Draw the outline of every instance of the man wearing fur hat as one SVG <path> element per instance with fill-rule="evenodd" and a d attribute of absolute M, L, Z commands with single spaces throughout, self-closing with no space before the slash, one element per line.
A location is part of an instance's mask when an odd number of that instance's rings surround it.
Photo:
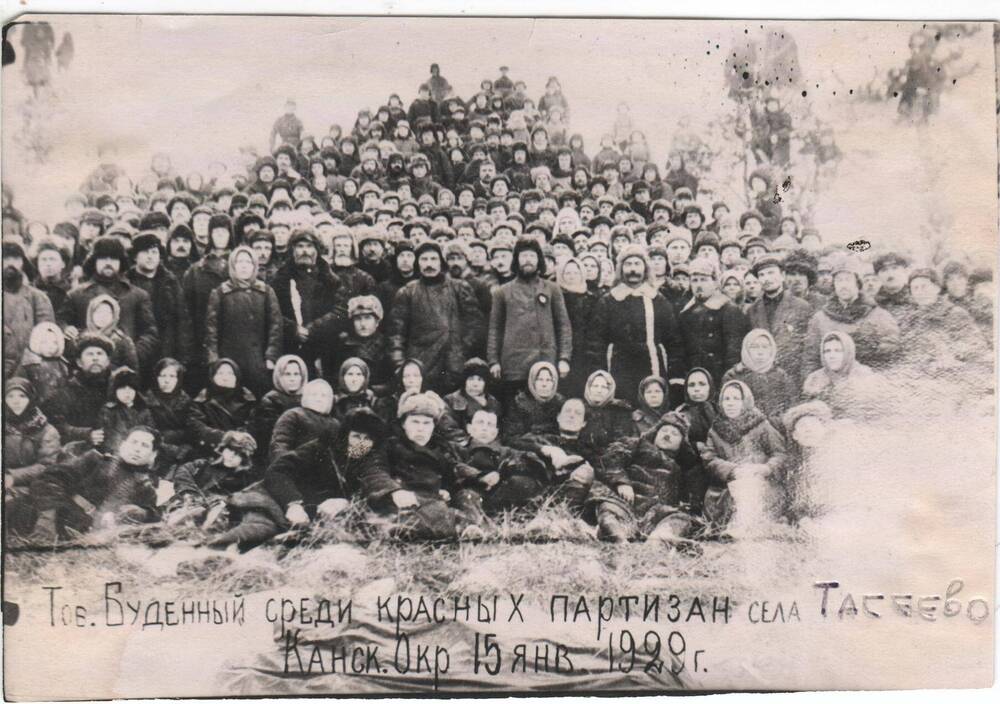
<path fill-rule="evenodd" d="M 424 365 L 425 375 L 430 388 L 445 393 L 457 388 L 465 360 L 469 358 L 477 340 L 481 339 L 484 321 L 471 286 L 465 281 L 446 278 L 443 252 L 437 242 L 430 240 L 420 244 L 415 251 L 417 268 L 420 278 L 407 284 L 396 293 L 390 312 L 388 331 L 391 362 L 397 367 L 406 359 L 415 358 Z"/>
<path fill-rule="evenodd" d="M 70 250 L 64 248 L 54 239 L 46 238 L 37 243 L 35 250 L 35 267 L 37 271 L 37 276 L 34 282 L 35 287 L 46 295 L 50 301 L 54 312 L 61 310 L 72 284 L 70 273 Z"/>
<path fill-rule="evenodd" d="M 628 245 L 622 251 L 617 262 L 616 283 L 596 305 L 592 323 L 594 365 L 611 373 L 624 400 L 632 401 L 638 393 L 640 381 L 649 375 L 666 377 L 678 403 L 683 394 L 682 388 L 688 362 L 683 342 L 673 308 L 652 283 L 652 268 L 644 249 L 639 245 Z"/>
<path fill-rule="evenodd" d="M 160 356 L 160 342 L 151 299 L 146 291 L 128 281 L 125 274 L 130 263 L 121 243 L 110 237 L 102 237 L 95 242 L 93 249 L 84 266 L 84 271 L 89 280 L 70 291 L 60 316 L 65 325 L 65 333 L 72 341 L 86 325 L 88 307 L 92 299 L 100 295 L 109 295 L 118 302 L 120 311 L 120 327 L 135 342 L 141 370 L 149 369 Z"/>
<path fill-rule="evenodd" d="M 556 283 L 545 279 L 546 263 L 538 240 L 524 235 L 515 244 L 512 263 L 515 279 L 492 290 L 487 347 L 487 359 L 492 377 L 503 382 L 503 388 L 496 390 L 501 401 L 507 404 L 524 385 L 531 367 L 541 361 L 556 364 L 561 378 L 570 373 L 569 361 L 572 357 L 572 332 L 562 290 Z"/>
<path fill-rule="evenodd" d="M 6 376 L 13 373 L 27 348 L 32 329 L 38 323 L 55 321 L 55 316 L 51 302 L 47 296 L 32 285 L 25 271 L 31 267 L 21 246 L 13 242 L 4 242 L 2 254 L 3 297 L 4 355 L 4 372 Z"/>
<path fill-rule="evenodd" d="M 341 365 L 348 359 L 354 357 L 361 359 L 369 366 L 369 385 L 376 393 L 391 380 L 392 376 L 387 357 L 387 339 L 383 330 L 384 311 L 380 301 L 376 296 L 368 295 L 351 298 L 347 304 L 347 323 L 337 335 L 336 343 L 328 345 L 322 351 L 322 365 L 327 378 L 334 382 Z"/>
<path fill-rule="evenodd" d="M 103 440 L 103 435 L 95 435 L 99 430 L 98 419 L 100 411 L 106 400 L 110 370 L 110 360 L 114 349 L 112 341 L 100 334 L 84 332 L 78 336 L 76 342 L 76 369 L 70 381 L 56 392 L 49 405 L 52 423 L 59 431 L 63 442 L 84 441 L 98 446 Z"/>
<path fill-rule="evenodd" d="M 149 295 L 160 338 L 158 357 L 170 357 L 180 359 L 189 359 L 191 342 L 187 335 L 190 331 L 189 327 L 182 324 L 182 297 L 179 280 L 162 265 L 163 247 L 157 235 L 152 232 L 142 232 L 132 240 L 132 258 L 134 263 L 127 273 L 128 280 Z"/>
<path fill-rule="evenodd" d="M 909 289 L 912 308 L 906 317 L 902 333 L 903 349 L 907 361 L 921 369 L 942 371 L 949 370 L 966 363 L 986 363 L 988 350 L 985 338 L 969 313 L 964 309 L 953 303 L 943 294 L 941 282 L 935 270 L 928 268 L 919 268 L 909 274 Z"/>
<path fill-rule="evenodd" d="M 709 371 L 717 387 L 726 371 L 740 362 L 743 338 L 750 328 L 749 322 L 741 310 L 726 296 L 719 291 L 718 269 L 712 260 L 700 257 L 688 264 L 693 297 L 680 312 L 680 327 L 684 340 L 689 368 L 701 367 Z"/>
<path fill-rule="evenodd" d="M 910 294 L 909 281 L 909 262 L 907 258 L 895 252 L 891 252 L 878 256 L 872 264 L 875 273 L 878 277 L 881 284 L 874 300 L 881 307 L 891 314 L 901 326 L 906 325 L 906 319 L 914 307 Z"/>

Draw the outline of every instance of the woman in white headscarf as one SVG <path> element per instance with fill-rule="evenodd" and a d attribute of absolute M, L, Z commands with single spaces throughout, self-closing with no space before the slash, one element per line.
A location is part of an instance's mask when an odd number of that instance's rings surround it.
<path fill-rule="evenodd" d="M 753 393 L 757 406 L 779 430 L 780 417 L 796 398 L 795 386 L 786 372 L 775 365 L 777 349 L 776 343 L 771 333 L 764 329 L 758 328 L 750 331 L 743 339 L 740 362 L 728 370 L 723 377 L 722 381 L 738 380 L 746 383 Z"/>

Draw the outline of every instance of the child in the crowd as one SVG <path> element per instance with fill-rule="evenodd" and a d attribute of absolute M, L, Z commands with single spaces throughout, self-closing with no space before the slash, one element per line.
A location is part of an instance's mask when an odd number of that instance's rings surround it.
<path fill-rule="evenodd" d="M 154 420 L 142 396 L 139 392 L 140 382 L 138 375 L 134 370 L 127 367 L 119 367 L 112 372 L 109 380 L 108 399 L 100 412 L 97 427 L 103 431 L 103 441 L 98 445 L 103 452 L 114 453 L 132 428 L 138 425 L 154 427 Z"/>
<path fill-rule="evenodd" d="M 786 372 L 775 365 L 777 352 L 777 345 L 771 333 L 765 329 L 757 328 L 749 332 L 743 339 L 741 355 L 741 361 L 725 373 L 721 382 L 736 380 L 745 382 L 753 393 L 757 406 L 768 418 L 776 428 L 781 429 L 781 415 L 791 404 L 797 396 L 795 385 Z"/>
<path fill-rule="evenodd" d="M 636 409 L 632 412 L 632 418 L 635 430 L 628 434 L 640 436 L 659 424 L 661 418 L 669 409 L 669 391 L 666 380 L 656 375 L 651 375 L 643 379 L 640 383 L 638 389 Z"/>
<path fill-rule="evenodd" d="M 769 521 L 779 516 L 783 505 L 782 491 L 783 469 L 786 459 L 785 441 L 757 407 L 751 389 L 743 381 L 730 381 L 723 384 L 720 391 L 719 405 L 721 412 L 713 423 L 706 443 L 700 448 L 701 456 L 711 478 L 711 485 L 705 494 L 704 513 L 716 528 L 727 530 L 730 535 L 747 535 L 764 529 Z"/>
<path fill-rule="evenodd" d="M 245 430 L 248 426 L 256 400 L 252 392 L 241 384 L 241 370 L 235 362 L 227 358 L 222 358 L 211 364 L 208 369 L 209 379 L 207 386 L 196 396 L 192 404 L 191 424 L 202 449 L 209 451 L 213 447 L 217 446 L 225 432 L 229 430 Z"/>
<path fill-rule="evenodd" d="M 370 370 L 366 362 L 362 358 L 352 357 L 344 361 L 340 368 L 338 378 L 338 391 L 334 405 L 334 416 L 342 421 L 350 410 L 361 407 L 372 408 L 376 400 L 375 394 L 369 387 Z"/>
<path fill-rule="evenodd" d="M 501 418 L 500 405 L 496 398 L 487 392 L 487 382 L 490 377 L 488 364 L 482 358 L 471 358 L 463 365 L 463 384 L 461 388 L 443 397 L 452 419 L 457 427 L 462 429 L 461 441 L 467 441 L 469 436 L 465 430 L 478 410 L 486 410 Z"/>
<path fill-rule="evenodd" d="M 595 484 L 595 489 L 606 485 L 612 492 L 593 491 L 590 499 L 595 505 L 600 539 L 618 542 L 638 537 L 673 544 L 689 536 L 698 525 L 693 515 L 701 504 L 701 495 L 705 489 L 705 480 L 699 456 L 687 440 L 689 423 L 685 415 L 669 411 L 637 439 L 625 439 L 614 442 L 605 454 L 598 474 L 601 484 Z"/>
<path fill-rule="evenodd" d="M 171 464 L 183 460 L 197 444 L 197 438 L 191 427 L 192 400 L 183 388 L 185 368 L 180 362 L 170 357 L 159 359 L 153 369 L 153 385 L 143 396 L 153 421 L 153 425 L 159 430 L 163 438 L 162 451 L 166 456 L 164 463 Z"/>
<path fill-rule="evenodd" d="M 302 391 L 300 405 L 285 411 L 275 424 L 268 448 L 268 456 L 272 462 L 281 456 L 313 440 L 319 439 L 327 443 L 335 436 L 340 424 L 331 414 L 335 398 L 333 390 L 325 380 L 317 379 L 306 384 Z"/>
<path fill-rule="evenodd" d="M 277 360 L 272 375 L 273 389 L 267 392 L 259 401 L 252 415 L 250 425 L 252 434 L 258 442 L 259 447 L 265 443 L 279 417 L 286 411 L 299 405 L 303 388 L 308 381 L 308 367 L 302 358 L 296 355 L 284 355 Z"/>
<path fill-rule="evenodd" d="M 527 389 L 518 392 L 510 410 L 506 415 L 505 431 L 503 435 L 505 441 L 511 441 L 526 434 L 538 434 L 553 433 L 558 430 L 557 419 L 565 399 L 558 393 L 559 374 L 555 366 L 548 362 L 541 361 L 533 364 L 529 371 L 527 381 Z"/>
<path fill-rule="evenodd" d="M 114 348 L 111 357 L 111 367 L 127 366 L 133 369 L 138 369 L 139 364 L 137 351 L 133 340 L 119 327 L 120 311 L 119 303 L 111 295 L 101 294 L 92 298 L 87 307 L 87 331 L 100 334 L 112 341 Z"/>
<path fill-rule="evenodd" d="M 36 394 L 35 402 L 39 408 L 48 411 L 50 404 L 70 378 L 70 367 L 64 357 L 66 342 L 62 331 L 54 322 L 43 322 L 36 325 L 32 330 L 27 348 L 14 375 L 31 381 Z"/>

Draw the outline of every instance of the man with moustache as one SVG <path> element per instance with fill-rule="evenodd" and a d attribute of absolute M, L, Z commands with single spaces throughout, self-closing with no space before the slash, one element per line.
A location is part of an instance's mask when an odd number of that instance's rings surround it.
<path fill-rule="evenodd" d="M 88 280 L 70 291 L 59 315 L 65 325 L 64 332 L 69 340 L 75 340 L 80 330 L 86 328 L 88 306 L 92 299 L 102 294 L 109 295 L 118 302 L 120 310 L 120 327 L 135 343 L 141 370 L 149 369 L 160 357 L 160 341 L 151 299 L 146 291 L 130 282 L 125 276 L 129 261 L 122 243 L 113 237 L 101 237 L 96 241 L 83 269 Z"/>
<path fill-rule="evenodd" d="M 194 234 L 188 226 L 182 224 L 174 227 L 170 232 L 166 240 L 166 254 L 164 260 L 164 266 L 174 274 L 180 283 L 188 270 L 198 259 L 194 244 Z"/>
<path fill-rule="evenodd" d="M 615 380 L 621 399 L 631 403 L 636 398 L 641 380 L 651 375 L 666 378 L 670 386 L 672 403 L 678 403 L 683 396 L 683 386 L 687 365 L 687 356 L 673 307 L 658 291 L 652 280 L 652 267 L 644 249 L 639 245 L 628 245 L 622 250 L 617 263 L 616 284 L 598 301 L 592 322 L 594 342 L 594 368 L 607 370 Z"/>
<path fill-rule="evenodd" d="M 388 324 L 390 360 L 398 368 L 407 359 L 416 359 L 424 366 L 426 383 L 429 388 L 442 394 L 453 391 L 461 381 L 464 362 L 471 356 L 476 341 L 483 334 L 484 320 L 471 287 L 466 281 L 446 277 L 444 257 L 440 245 L 431 239 L 420 244 L 415 251 L 419 278 L 403 286 L 394 297 Z"/>
<path fill-rule="evenodd" d="M 68 250 L 62 249 L 55 239 L 44 239 L 36 245 L 35 265 L 37 276 L 34 283 L 35 287 L 47 295 L 52 305 L 53 311 L 60 310 L 64 304 L 69 291 L 72 286 L 68 269 L 71 260 Z"/>
<path fill-rule="evenodd" d="M 502 403 L 509 403 L 526 382 L 530 368 L 537 362 L 542 361 L 557 365 L 560 377 L 564 378 L 570 371 L 569 361 L 572 356 L 572 331 L 562 291 L 558 284 L 545 279 L 546 263 L 538 239 L 523 235 L 514 246 L 512 267 L 516 278 L 492 290 L 487 347 L 487 358 L 492 376 L 502 383 L 493 391 Z"/>
<path fill-rule="evenodd" d="M 285 353 L 300 355 L 310 365 L 333 345 L 342 327 L 347 324 L 347 302 L 350 296 L 342 278 L 334 273 L 320 254 L 322 247 L 317 235 L 310 229 L 295 230 L 289 240 L 290 259 L 276 272 L 271 284 L 276 293 L 284 322 Z"/>

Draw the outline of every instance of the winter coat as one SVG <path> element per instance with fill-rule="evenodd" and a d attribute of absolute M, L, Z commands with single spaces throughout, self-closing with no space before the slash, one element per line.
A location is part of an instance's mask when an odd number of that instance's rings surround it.
<path fill-rule="evenodd" d="M 107 371 L 95 376 L 78 371 L 53 399 L 50 405 L 53 425 L 58 429 L 63 443 L 81 440 L 90 441 L 90 432 L 99 427 L 99 414 L 106 401 L 109 375 Z"/>
<path fill-rule="evenodd" d="M 21 283 L 17 291 L 11 291 L 5 287 L 3 291 L 3 321 L 5 336 L 5 345 L 9 345 L 9 355 L 5 353 L 4 375 L 10 377 L 27 349 L 30 336 L 34 326 L 41 322 L 55 322 L 55 316 L 51 302 L 46 295 L 26 282 Z"/>
<path fill-rule="evenodd" d="M 487 346 L 487 361 L 491 364 L 501 364 L 503 380 L 519 381 L 527 378 L 528 371 L 535 362 L 542 361 L 553 363 L 571 360 L 573 352 L 572 330 L 562 291 L 556 283 L 537 277 L 528 280 L 519 277 L 493 290 L 489 322 L 489 334 Z"/>
<path fill-rule="evenodd" d="M 81 456 L 66 462 L 55 465 L 31 483 L 30 493 L 39 511 L 59 510 L 59 519 L 64 521 L 64 512 L 69 509 L 79 514 L 80 509 L 74 497 L 79 497 L 94 507 L 92 517 L 80 520 L 74 527 L 85 531 L 106 513 L 113 513 L 130 506 L 136 506 L 146 522 L 154 521 L 157 516 L 156 478 L 149 467 L 138 468 L 127 465 L 122 458 L 92 450 Z"/>
<path fill-rule="evenodd" d="M 549 400 L 542 402 L 533 397 L 528 391 L 522 390 L 515 397 L 512 407 L 506 417 L 502 435 L 505 441 L 511 441 L 527 434 L 535 435 L 558 432 L 558 427 L 556 419 L 565 401 L 564 397 L 558 393 Z"/>
<path fill-rule="evenodd" d="M 784 290 L 777 298 L 776 302 L 765 295 L 750 305 L 746 312 L 752 328 L 759 328 L 767 330 L 773 335 L 777 348 L 776 365 L 786 372 L 792 382 L 797 385 L 802 377 L 800 370 L 804 340 L 813 311 L 809 303 Z"/>
<path fill-rule="evenodd" d="M 827 334 L 834 331 L 843 331 L 851 336 L 857 348 L 858 362 L 877 368 L 894 362 L 900 348 L 901 339 L 899 326 L 891 314 L 870 301 L 860 297 L 845 306 L 833 295 L 822 309 L 813 315 L 808 326 L 803 351 L 802 371 L 804 375 L 820 367 L 820 343 Z"/>
<path fill-rule="evenodd" d="M 87 314 L 89 305 L 92 299 L 101 295 L 109 295 L 119 303 L 119 318 L 118 325 L 124 334 L 134 342 L 140 367 L 144 368 L 151 367 L 159 357 L 159 335 L 149 293 L 129 282 L 123 277 L 108 283 L 92 280 L 72 289 L 67 297 L 61 317 L 66 323 L 82 330 L 87 327 Z"/>
<path fill-rule="evenodd" d="M 668 301 L 647 285 L 634 289 L 619 284 L 598 301 L 590 327 L 593 344 L 593 363 L 595 367 L 610 371 L 624 397 L 633 398 L 642 379 L 649 375 L 662 376 L 668 379 L 684 378 L 689 358 L 676 317 Z M 652 320 L 652 329 L 647 325 Z"/>
<path fill-rule="evenodd" d="M 330 415 L 320 413 L 314 410 L 296 406 L 285 411 L 274 425 L 269 447 L 269 456 L 272 462 L 283 455 L 295 451 L 307 443 L 317 440 L 322 443 L 328 443 L 332 441 L 340 427 L 339 421 Z"/>
<path fill-rule="evenodd" d="M 330 345 L 325 352 L 322 363 L 325 378 L 335 387 L 337 386 L 337 376 L 343 362 L 352 357 L 360 358 L 367 364 L 370 372 L 369 384 L 377 394 L 393 379 L 388 359 L 388 342 L 381 329 L 368 338 L 359 337 L 354 331 L 353 326 L 348 325 L 348 329 L 341 331 L 334 344 Z"/>
<path fill-rule="evenodd" d="M 584 293 L 563 291 L 563 295 L 572 333 L 572 353 L 570 359 L 570 373 L 561 381 L 561 385 L 571 397 L 582 395 L 583 384 L 595 368 L 590 350 L 593 330 L 591 321 L 600 298 L 598 292 L 588 291 Z"/>
<path fill-rule="evenodd" d="M 164 357 L 172 357 L 178 359 L 188 359 L 190 355 L 190 348 L 192 341 L 188 336 L 190 328 L 183 323 L 183 300 L 180 283 L 174 274 L 161 265 L 151 278 L 140 273 L 133 267 L 128 271 L 127 276 L 130 282 L 147 293 L 151 300 L 152 310 L 159 336 L 159 348 L 154 360 Z"/>
<path fill-rule="evenodd" d="M 238 364 L 246 380 L 246 385 L 256 392 L 263 392 L 271 386 L 271 372 L 266 367 L 266 361 L 275 362 L 281 354 L 282 334 L 282 319 L 278 301 L 273 289 L 258 280 L 254 280 L 248 287 L 234 285 L 232 281 L 225 282 L 210 294 L 205 323 L 205 345 L 207 360 L 210 364 L 221 358 L 230 358 Z"/>
<path fill-rule="evenodd" d="M 58 278 L 50 280 L 45 280 L 40 278 L 35 281 L 34 286 L 48 297 L 52 306 L 54 313 L 58 313 L 63 310 L 64 305 L 69 292 L 72 287 L 72 283 L 67 274 Z M 58 321 L 65 326 L 65 321 Z"/>
<path fill-rule="evenodd" d="M 634 435 L 634 425 L 632 421 L 632 411 L 630 405 L 618 399 L 613 399 L 601 406 L 593 406 L 586 403 L 586 425 L 580 433 L 582 439 L 587 443 L 602 450 L 608 447 L 613 442 Z"/>
<path fill-rule="evenodd" d="M 197 395 L 192 403 L 190 422 L 193 431 L 204 448 L 214 448 L 221 440 L 226 430 L 246 430 L 256 401 L 254 394 L 237 382 L 236 388 L 223 391 L 211 387 L 204 389 Z"/>
<path fill-rule="evenodd" d="M 388 463 L 393 477 L 405 489 L 413 492 L 423 499 L 436 499 L 440 490 L 452 491 L 455 487 L 455 468 L 457 459 L 448 443 L 434 436 L 426 446 L 418 446 L 405 437 L 392 437 L 387 442 Z"/>
<path fill-rule="evenodd" d="M 228 496 L 244 489 L 260 479 L 260 474 L 249 464 L 233 469 L 226 468 L 219 459 L 202 458 L 178 466 L 172 476 L 175 496 L 181 497 L 186 494 L 190 494 L 208 499 Z"/>
<path fill-rule="evenodd" d="M 169 396 L 161 394 L 157 389 L 152 389 L 144 396 L 148 410 L 152 416 L 154 426 L 161 432 L 165 444 L 180 446 L 191 446 L 196 442 L 196 438 L 192 431 L 190 421 L 192 410 L 192 399 L 183 389 L 179 388 Z"/>
<path fill-rule="evenodd" d="M 893 317 L 901 327 L 906 323 L 907 319 L 916 307 L 912 300 L 908 287 L 904 286 L 899 291 L 892 293 L 882 287 L 875 295 L 875 303 L 893 316 Z"/>
<path fill-rule="evenodd" d="M 704 301 L 692 298 L 682 310 L 680 316 L 680 326 L 686 350 L 689 367 L 701 367 L 709 371 L 717 386 L 725 372 L 740 361 L 742 341 L 750 327 L 746 317 L 738 307 L 722 294 L 717 292 Z"/>
<path fill-rule="evenodd" d="M 43 412 L 36 407 L 29 407 L 20 418 L 15 419 L 9 409 L 5 409 L 3 432 L 3 469 L 5 480 L 11 480 L 15 486 L 26 485 L 39 476 L 56 461 L 61 448 L 60 436 L 57 430 L 51 425 Z"/>
<path fill-rule="evenodd" d="M 802 395 L 806 399 L 817 398 L 827 403 L 833 413 L 838 416 L 866 417 L 874 418 L 884 414 L 885 391 L 882 387 L 881 376 L 856 359 L 856 346 L 850 335 L 841 331 L 833 331 L 823 338 L 823 342 L 833 337 L 840 341 L 843 349 L 843 360 L 839 370 L 833 371 L 825 366 L 810 373 L 803 382 Z"/>
<path fill-rule="evenodd" d="M 70 367 L 62 357 L 44 358 L 33 352 L 29 349 L 25 351 L 20 365 L 12 376 L 25 378 L 31 381 L 36 392 L 39 406 L 47 415 L 51 415 L 53 399 L 57 398 L 70 377 Z"/>
<path fill-rule="evenodd" d="M 466 427 L 478 410 L 485 410 L 496 414 L 500 425 L 502 417 L 502 410 L 498 401 L 491 395 L 485 394 L 485 404 L 465 393 L 464 389 L 460 389 L 445 396 L 444 400 L 447 406 L 449 414 L 453 420 L 456 428 L 460 430 L 462 441 L 467 440 Z"/>
<path fill-rule="evenodd" d="M 283 321 L 283 340 L 286 351 L 294 352 L 300 347 L 297 337 L 298 321 L 296 317 L 292 291 L 294 281 L 301 318 L 301 325 L 309 330 L 310 335 L 304 351 L 309 358 L 314 358 L 330 348 L 347 319 L 347 302 L 350 296 L 346 286 L 340 277 L 333 273 L 325 261 L 320 260 L 314 272 L 300 271 L 293 262 L 286 263 L 278 270 L 273 279 L 271 285 L 277 297 Z"/>
<path fill-rule="evenodd" d="M 676 452 L 669 452 L 656 447 L 655 438 L 660 426 L 658 424 L 638 438 L 627 438 L 615 442 L 605 454 L 598 473 L 598 479 L 609 487 L 630 486 L 635 494 L 635 500 L 631 508 L 635 516 L 641 520 L 646 514 L 667 508 L 684 506 L 692 513 L 699 513 L 706 484 L 705 470 L 697 453 L 686 440 Z"/>
<path fill-rule="evenodd" d="M 154 420 L 142 397 L 137 393 L 132 407 L 127 407 L 116 400 L 105 403 L 100 412 L 98 419 L 98 426 L 104 430 L 105 437 L 100 449 L 106 452 L 115 453 L 131 429 L 137 425 L 155 426 Z"/>
<path fill-rule="evenodd" d="M 726 372 L 722 380 L 723 384 L 734 379 L 746 383 L 753 393 L 757 405 L 773 426 L 780 429 L 780 417 L 798 398 L 799 392 L 798 386 L 784 370 L 775 366 L 763 373 L 752 370 L 742 362 Z"/>
<path fill-rule="evenodd" d="M 375 294 L 376 290 L 376 283 L 372 276 L 355 264 L 347 266 L 331 265 L 332 272 L 340 279 L 343 289 L 341 293 L 345 298 L 345 302 L 351 298 L 362 295 Z"/>
<path fill-rule="evenodd" d="M 210 252 L 187 270 L 181 282 L 184 301 L 184 319 L 190 330 L 189 334 L 193 342 L 192 356 L 189 361 L 207 364 L 206 332 L 207 324 L 207 315 L 210 297 L 213 290 L 228 279 L 228 271 L 226 258 Z"/>
<path fill-rule="evenodd" d="M 393 303 L 388 326 L 390 358 L 397 367 L 406 358 L 415 358 L 424 365 L 426 387 L 450 392 L 461 377 L 461 370 L 482 330 L 484 322 L 472 289 L 467 282 L 446 278 L 430 283 L 422 279 L 408 284 L 398 291 Z"/>

